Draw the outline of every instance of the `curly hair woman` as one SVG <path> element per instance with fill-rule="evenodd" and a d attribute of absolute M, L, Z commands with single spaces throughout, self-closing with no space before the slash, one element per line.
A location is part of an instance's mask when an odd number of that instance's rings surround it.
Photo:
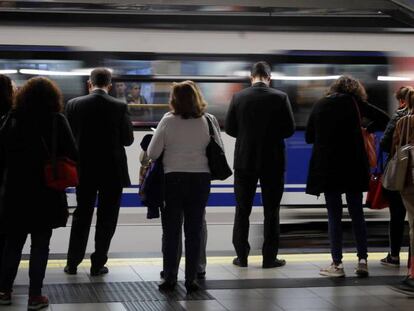
<path fill-rule="evenodd" d="M 368 277 L 367 254 L 367 238 L 366 227 L 362 205 L 362 193 L 368 189 L 369 177 L 369 166 L 360 125 L 367 127 L 371 132 L 385 128 L 389 118 L 386 113 L 371 105 L 366 102 L 367 96 L 365 89 L 359 81 L 348 76 L 341 76 L 331 86 L 326 95 L 316 103 L 308 121 L 306 132 L 306 142 L 313 145 L 312 156 L 310 162 L 306 193 L 319 196 L 322 192 L 325 198 L 328 215 L 329 236 L 331 248 L 332 264 L 327 268 L 320 271 L 321 275 L 332 277 L 341 277 L 345 276 L 342 260 L 342 194 L 345 194 L 357 247 L 358 262 L 355 271 L 359 277 Z"/>
<path fill-rule="evenodd" d="M 47 297 L 42 295 L 42 287 L 49 255 L 49 244 L 53 229 L 65 226 L 68 216 L 66 196 L 65 191 L 58 191 L 47 187 L 44 172 L 45 161 L 50 159 L 49 151 L 52 147 L 52 140 L 53 132 L 57 131 L 56 152 L 57 156 L 65 156 L 73 160 L 77 160 L 77 153 L 74 140 L 66 118 L 62 113 L 62 95 L 57 85 L 47 78 L 38 77 L 28 80 L 18 92 L 11 112 L 0 133 L 1 166 L 4 170 L 0 180 L 0 198 L 2 207 L 0 211 L 0 228 L 6 235 L 6 242 L 0 276 L 0 305 L 7 305 L 12 303 L 12 291 L 13 285 L 21 258 L 22 250 L 28 235 L 31 235 L 31 247 L 29 273 L 30 278 L 28 310 L 38 310 L 49 305 Z"/>

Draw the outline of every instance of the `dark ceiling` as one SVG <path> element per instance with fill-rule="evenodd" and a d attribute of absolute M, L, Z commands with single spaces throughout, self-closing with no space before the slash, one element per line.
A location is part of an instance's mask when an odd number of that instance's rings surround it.
<path fill-rule="evenodd" d="M 129 27 L 172 29 L 217 30 L 251 30 L 274 31 L 335 31 L 358 32 L 414 32 L 414 0 L 333 0 L 329 1 L 315 0 L 280 0 L 232 1 L 227 0 L 215 1 L 188 0 L 176 1 L 152 0 L 154 1 L 103 0 L 99 1 L 91 0 L 66 1 L 62 0 L 4 1 L 0 1 L 0 24 L 25 25 L 51 25 Z"/>

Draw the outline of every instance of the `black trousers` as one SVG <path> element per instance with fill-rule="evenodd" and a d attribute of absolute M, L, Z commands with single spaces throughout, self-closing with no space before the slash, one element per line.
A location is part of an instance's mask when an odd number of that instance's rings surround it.
<path fill-rule="evenodd" d="M 0 274 L 2 270 L 3 254 L 3 253 L 5 245 L 6 239 L 6 235 L 2 233 L 0 233 Z"/>
<path fill-rule="evenodd" d="M 43 282 L 47 265 L 49 253 L 49 244 L 52 233 L 52 229 L 47 229 L 46 231 L 31 233 L 31 245 L 29 269 L 30 286 L 29 287 L 29 295 L 34 296 L 41 295 L 41 290 L 43 286 Z M 11 292 L 12 290 L 14 281 L 16 277 L 19 265 L 21 260 L 22 252 L 25 242 L 29 233 L 15 233 L 7 235 L 3 256 L 3 262 L 0 277 L 0 292 Z"/>
<path fill-rule="evenodd" d="M 76 192 L 78 205 L 73 215 L 72 225 L 68 252 L 67 259 L 67 264 L 71 267 L 77 267 L 82 261 L 85 255 L 89 234 L 96 200 L 98 197 L 97 208 L 97 219 L 95 237 L 95 251 L 91 256 L 91 264 L 94 269 L 98 269 L 104 266 L 108 258 L 108 253 L 111 241 L 116 229 L 119 212 L 122 193 L 122 187 L 102 187 L 98 188 L 79 185 Z"/>
<path fill-rule="evenodd" d="M 242 260 L 247 260 L 250 250 L 250 246 L 248 241 L 249 231 L 249 217 L 251 213 L 254 198 L 258 180 L 260 180 L 262 201 L 264 212 L 264 241 L 262 249 L 263 263 L 272 263 L 276 258 L 278 253 L 280 229 L 279 225 L 280 219 L 279 220 L 280 202 L 283 194 L 284 186 L 284 175 L 267 172 L 260 174 L 250 174 L 239 170 L 235 170 L 234 179 L 236 202 L 236 210 L 233 231 L 233 244 L 235 248 L 237 256 Z"/>
<path fill-rule="evenodd" d="M 179 242 L 180 244 L 182 226 L 184 221 L 185 249 L 186 254 L 185 261 L 185 279 L 191 281 L 195 279 L 200 256 L 201 234 L 204 215 L 207 202 L 210 190 L 210 173 L 166 173 L 166 206 L 163 212 L 164 221 L 163 222 L 163 252 L 165 279 L 168 281 L 176 281 L 178 272 L 179 261 Z"/>
<path fill-rule="evenodd" d="M 389 241 L 390 245 L 391 255 L 395 257 L 399 256 L 403 240 L 405 225 L 406 209 L 402 200 L 400 193 L 397 191 L 391 191 L 383 189 L 384 193 L 387 198 L 389 202 L 390 219 L 389 226 Z"/>
<path fill-rule="evenodd" d="M 207 261 L 206 254 L 207 240 L 208 234 L 207 225 L 205 217 L 205 212 L 204 214 L 202 228 L 201 233 L 201 237 L 200 254 L 198 263 L 197 268 L 197 273 L 205 273 L 206 269 Z M 180 230 L 180 231 L 177 255 L 178 256 L 177 261 L 177 272 L 178 270 L 182 255 L 182 230 Z M 162 237 L 162 252 L 164 255 L 165 241 L 165 235 L 163 232 Z M 161 216 L 162 226 L 166 226 L 165 225 L 166 218 L 163 212 L 161 212 Z M 163 264 L 163 270 L 165 270 L 165 261 Z"/>

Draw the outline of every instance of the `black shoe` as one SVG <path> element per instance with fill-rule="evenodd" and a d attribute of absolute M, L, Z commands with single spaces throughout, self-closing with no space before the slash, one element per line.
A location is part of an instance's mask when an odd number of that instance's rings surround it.
<path fill-rule="evenodd" d="M 160 277 L 161 279 L 165 279 L 165 274 L 163 270 L 161 271 L 160 272 Z"/>
<path fill-rule="evenodd" d="M 158 285 L 159 292 L 160 291 L 173 291 L 175 288 L 177 283 L 172 281 L 164 281 L 164 282 Z"/>
<path fill-rule="evenodd" d="M 90 275 L 93 276 L 100 276 L 108 273 L 109 271 L 110 270 L 106 267 L 104 266 L 98 269 L 91 267 L 90 271 Z"/>
<path fill-rule="evenodd" d="M 409 277 L 408 277 L 404 279 L 399 285 L 393 286 L 390 288 L 398 292 L 414 297 L 414 279 Z"/>
<path fill-rule="evenodd" d="M 7 305 L 11 305 L 12 303 L 12 301 L 11 292 L 0 292 L 0 305 L 4 306 Z"/>
<path fill-rule="evenodd" d="M 198 272 L 197 275 L 197 279 L 202 280 L 204 280 L 206 277 L 206 273 L 205 271 L 203 272 Z"/>
<path fill-rule="evenodd" d="M 391 267 L 396 267 L 396 268 L 400 267 L 400 261 L 398 256 L 398 259 L 393 259 L 393 258 L 389 252 L 388 255 L 384 258 L 380 260 L 380 263 L 383 265 Z"/>
<path fill-rule="evenodd" d="M 278 259 L 276 258 L 273 262 L 265 263 L 262 264 L 262 268 L 266 269 L 270 268 L 274 268 L 281 267 L 285 265 L 286 265 L 286 261 L 283 259 Z"/>
<path fill-rule="evenodd" d="M 190 294 L 199 290 L 200 288 L 198 284 L 193 280 L 194 281 L 185 281 L 185 287 L 187 291 L 187 294 Z"/>
<path fill-rule="evenodd" d="M 68 265 L 67 264 L 64 268 L 64 272 L 67 274 L 72 275 L 76 275 L 77 273 L 77 268 L 75 267 L 71 267 Z"/>
<path fill-rule="evenodd" d="M 240 267 L 248 267 L 247 259 L 245 260 L 241 260 L 241 259 L 237 257 L 235 258 L 234 258 L 232 263 L 234 263 L 232 264 Z"/>

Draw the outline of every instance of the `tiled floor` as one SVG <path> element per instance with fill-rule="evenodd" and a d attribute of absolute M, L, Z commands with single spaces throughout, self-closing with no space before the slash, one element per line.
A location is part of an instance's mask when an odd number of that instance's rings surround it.
<path fill-rule="evenodd" d="M 284 310 L 288 311 L 301 310 L 349 310 L 353 311 L 375 309 L 375 311 L 388 310 L 414 310 L 414 299 L 391 290 L 389 286 L 381 284 L 377 285 L 361 286 L 356 279 L 354 286 L 327 286 L 323 287 L 289 288 L 278 287 L 274 288 L 228 289 L 210 289 L 206 291 L 214 298 L 209 300 L 192 300 L 173 302 L 177 307 L 172 308 L 168 305 L 168 301 L 152 301 L 142 302 L 139 308 L 133 310 L 145 310 L 147 305 L 153 303 L 159 307 L 148 307 L 148 310 L 195 310 L 199 311 L 208 310 L 214 311 L 225 310 Z M 262 270 L 260 264 L 260 257 L 251 257 L 248 268 L 239 268 L 231 265 L 231 257 L 210 257 L 207 272 L 207 281 L 216 280 L 240 280 L 240 288 L 253 279 L 276 280 L 296 279 L 317 280 L 321 278 L 318 273 L 320 268 L 329 264 L 329 255 L 286 255 L 287 265 L 281 268 Z M 50 261 L 45 280 L 45 284 L 57 284 L 103 282 L 130 282 L 159 281 L 159 275 L 161 264 L 161 259 L 132 259 L 122 260 L 118 259 L 108 262 L 110 273 L 103 277 L 90 277 L 87 262 L 78 269 L 78 274 L 73 276 L 66 275 L 62 272 L 64 261 Z M 49 308 L 43 310 L 64 311 L 74 310 L 79 311 L 131 311 L 131 306 L 118 302 L 102 303 L 53 304 Z M 384 254 L 370 254 L 370 272 L 372 276 L 403 276 L 407 273 L 405 268 L 396 269 L 383 267 L 377 262 Z M 14 296 L 12 306 L 0 307 L 0 310 L 10 311 L 27 310 L 27 296 L 22 293 Z M 27 262 L 23 262 L 19 271 L 15 285 L 28 285 L 28 275 Z M 353 276 L 354 255 L 346 255 L 345 260 L 345 268 L 348 276 Z M 183 280 L 183 266 L 178 279 Z M 138 304 L 141 302 L 132 302 Z"/>

